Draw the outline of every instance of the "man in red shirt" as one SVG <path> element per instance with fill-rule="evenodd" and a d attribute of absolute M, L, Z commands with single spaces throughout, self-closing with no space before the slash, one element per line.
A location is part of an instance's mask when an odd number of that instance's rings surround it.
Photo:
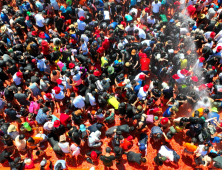
<path fill-rule="evenodd" d="M 144 74 L 148 74 L 149 70 L 150 60 L 147 56 L 146 54 L 145 54 L 141 56 L 140 61 L 141 67 L 140 71 L 144 73 Z"/>
<path fill-rule="evenodd" d="M 67 124 L 71 123 L 70 122 L 70 118 L 69 115 L 66 114 L 69 113 L 69 109 L 67 109 L 66 108 L 65 113 L 60 113 L 60 120 L 61 124 L 65 126 L 66 128 Z"/>

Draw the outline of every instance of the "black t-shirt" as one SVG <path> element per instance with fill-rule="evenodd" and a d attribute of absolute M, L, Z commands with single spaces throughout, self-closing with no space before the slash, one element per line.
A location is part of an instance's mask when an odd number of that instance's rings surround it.
<path fill-rule="evenodd" d="M 25 18 L 24 17 L 20 17 L 16 19 L 14 23 L 17 23 L 23 26 L 26 26 L 25 22 Z"/>
<path fill-rule="evenodd" d="M 4 92 L 4 93 L 6 100 L 11 101 L 13 100 L 14 96 L 14 95 L 13 91 L 9 91 L 7 87 Z"/>
<path fill-rule="evenodd" d="M 141 158 L 142 154 L 140 153 L 136 153 L 131 151 L 127 153 L 127 160 L 130 162 L 135 162 L 139 164 L 140 166 L 141 162 Z"/>
<path fill-rule="evenodd" d="M 89 133 L 96 132 L 98 129 L 100 132 L 101 129 L 104 125 L 100 123 L 96 123 L 88 127 L 88 130 L 91 132 Z"/>
<path fill-rule="evenodd" d="M 113 160 L 115 160 L 115 156 L 111 155 L 108 157 L 107 157 L 103 155 L 101 155 L 100 158 L 101 161 L 103 161 L 104 166 L 111 167 L 113 164 Z"/>
<path fill-rule="evenodd" d="M 15 116 L 17 115 L 16 110 L 12 109 L 5 109 L 5 113 L 8 115 L 11 120 L 16 120 L 19 119 Z"/>
<path fill-rule="evenodd" d="M 104 104 L 104 105 L 108 102 L 101 96 L 103 95 L 99 95 L 98 97 L 98 101 L 100 104 Z"/>
<path fill-rule="evenodd" d="M 121 125 L 117 127 L 117 131 L 122 131 L 123 132 L 130 133 L 129 125 L 127 124 L 123 124 L 125 125 Z"/>
<path fill-rule="evenodd" d="M 26 94 L 22 93 L 16 93 L 14 96 L 18 101 L 21 105 L 28 105 L 29 103 L 30 102 L 26 100 L 27 96 Z"/>
<path fill-rule="evenodd" d="M 38 83 L 40 83 L 40 79 L 38 77 L 34 76 L 31 77 L 31 82 L 34 83 L 40 84 Z"/>
<path fill-rule="evenodd" d="M 17 65 L 12 65 L 9 69 L 8 67 L 7 73 L 11 74 L 13 76 L 18 70 L 16 66 Z"/>
<path fill-rule="evenodd" d="M 0 163 L 5 163 L 3 162 L 7 160 L 7 158 L 5 158 L 5 156 L 7 152 L 6 149 L 5 151 L 4 149 L 0 155 Z M 10 154 L 11 154 L 11 153 L 10 152 Z"/>
<path fill-rule="evenodd" d="M 60 28 L 61 29 L 63 25 L 64 22 L 62 18 L 57 19 L 59 20 L 54 20 L 56 28 Z"/>

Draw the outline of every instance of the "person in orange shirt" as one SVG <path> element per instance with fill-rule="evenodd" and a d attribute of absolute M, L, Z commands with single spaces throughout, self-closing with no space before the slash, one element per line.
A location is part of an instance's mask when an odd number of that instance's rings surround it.
<path fill-rule="evenodd" d="M 132 136 L 128 136 L 128 137 L 122 140 L 120 145 L 123 149 L 124 150 L 128 150 L 131 145 L 132 145 L 132 141 L 133 137 Z"/>
<path fill-rule="evenodd" d="M 194 151 L 196 151 L 197 147 L 195 144 L 197 141 L 197 139 L 196 138 L 192 138 L 191 141 L 191 143 L 183 143 L 183 145 L 185 148 L 183 153 L 184 155 L 189 154 L 187 155 L 191 154 L 194 154 Z"/>
<path fill-rule="evenodd" d="M 39 147 L 41 141 L 43 141 L 43 138 L 41 137 L 29 137 L 27 141 L 27 146 L 30 150 L 31 148 L 33 150 L 38 148 L 36 147 Z"/>

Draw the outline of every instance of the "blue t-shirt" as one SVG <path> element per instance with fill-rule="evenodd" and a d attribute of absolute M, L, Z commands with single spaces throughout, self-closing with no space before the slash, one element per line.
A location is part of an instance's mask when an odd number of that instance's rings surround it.
<path fill-rule="evenodd" d="M 131 6 L 135 6 L 137 2 L 136 0 L 131 0 L 131 4 L 130 2 Z"/>
<path fill-rule="evenodd" d="M 138 81 L 139 84 L 134 87 L 134 90 L 137 94 L 139 90 L 142 85 L 142 81 Z"/>
<path fill-rule="evenodd" d="M 117 22 L 113 22 L 107 27 L 112 27 L 114 30 L 118 24 Z"/>
<path fill-rule="evenodd" d="M 126 21 L 132 21 L 133 19 L 131 15 L 126 15 L 125 17 Z"/>
<path fill-rule="evenodd" d="M 41 12 L 43 9 L 43 5 L 38 1 L 36 1 L 36 4 L 35 2 L 37 9 L 38 7 L 38 11 Z"/>
<path fill-rule="evenodd" d="M 163 117 L 170 117 L 172 112 L 170 112 L 170 108 L 172 107 L 167 108 L 167 110 L 163 113 Z"/>
<path fill-rule="evenodd" d="M 7 22 L 9 25 L 9 19 L 7 15 L 3 13 L 1 13 L 1 18 L 3 22 Z"/>

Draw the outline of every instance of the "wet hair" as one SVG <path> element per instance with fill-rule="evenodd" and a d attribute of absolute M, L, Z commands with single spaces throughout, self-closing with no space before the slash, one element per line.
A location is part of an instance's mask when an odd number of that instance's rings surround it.
<path fill-rule="evenodd" d="M 204 109 L 203 112 L 208 114 L 209 113 L 209 109 Z"/>
<path fill-rule="evenodd" d="M 30 136 L 27 140 L 28 142 L 33 143 L 35 142 L 33 138 L 31 137 Z"/>
<path fill-rule="evenodd" d="M 13 106 L 12 103 L 7 103 L 7 107 L 10 108 L 14 107 Z"/>
<path fill-rule="evenodd" d="M 67 128 L 69 131 L 72 127 L 72 125 L 71 124 L 67 124 Z"/>
<path fill-rule="evenodd" d="M 106 152 L 109 153 L 111 152 L 111 148 L 110 147 L 106 147 Z"/>
<path fill-rule="evenodd" d="M 195 138 L 193 138 L 192 137 L 191 142 L 195 144 L 196 142 L 197 144 L 197 139 Z"/>
<path fill-rule="evenodd" d="M 128 128 L 130 129 L 128 130 L 133 131 L 134 129 L 134 127 L 132 126 Z"/>
<path fill-rule="evenodd" d="M 55 166 L 55 170 L 60 170 L 62 168 L 62 164 L 60 163 L 59 163 Z"/>
<path fill-rule="evenodd" d="M 207 151 L 209 150 L 209 146 L 204 146 L 204 150 Z"/>
<path fill-rule="evenodd" d="M 221 166 L 222 165 L 218 162 L 215 162 L 214 165 L 215 168 L 220 168 Z"/>
<path fill-rule="evenodd" d="M 197 110 L 195 110 L 194 115 L 194 117 L 199 117 L 199 111 Z"/>
<path fill-rule="evenodd" d="M 144 158 L 141 158 L 141 162 L 146 163 L 147 159 L 146 161 L 146 158 L 142 157 Z"/>
<path fill-rule="evenodd" d="M 25 138 L 25 136 L 26 135 L 22 134 L 20 135 L 19 136 L 19 140 L 21 140 Z"/>
<path fill-rule="evenodd" d="M 137 28 L 134 32 L 135 34 L 139 33 L 139 30 Z"/>
<path fill-rule="evenodd" d="M 54 76 L 57 75 L 57 72 L 54 70 L 53 69 L 52 73 Z"/>

